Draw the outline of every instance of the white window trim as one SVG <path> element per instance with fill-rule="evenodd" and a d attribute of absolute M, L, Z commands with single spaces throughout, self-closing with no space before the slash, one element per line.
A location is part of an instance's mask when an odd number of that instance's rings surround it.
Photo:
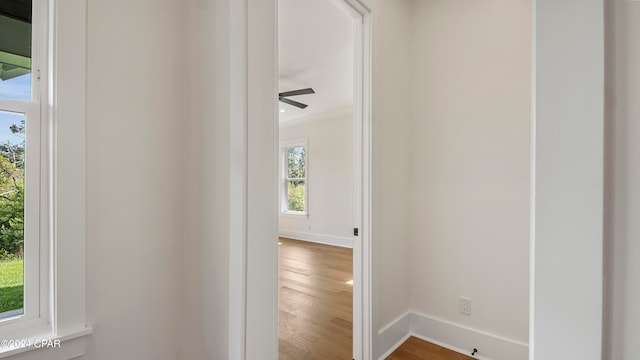
<path fill-rule="evenodd" d="M 300 217 L 309 218 L 309 153 L 308 138 L 297 138 L 281 141 L 280 144 L 280 184 L 279 188 L 280 196 L 280 211 L 281 215 L 295 217 Z M 291 211 L 287 209 L 288 200 L 287 195 L 288 195 L 287 184 L 287 157 L 286 150 L 293 147 L 304 147 L 305 151 L 305 210 L 301 212 L 295 211 Z"/>
<path fill-rule="evenodd" d="M 7 326 L 15 323 L 27 321 L 39 318 L 46 309 L 43 308 L 45 304 L 39 302 L 42 293 L 46 294 L 46 290 L 39 287 L 40 279 L 46 279 L 46 273 L 41 273 L 40 258 L 40 251 L 46 252 L 46 241 L 40 241 L 40 233 L 32 231 L 38 229 L 44 223 L 40 221 L 42 213 L 40 206 L 40 195 L 45 189 L 40 189 L 40 182 L 42 169 L 41 164 L 40 138 L 41 119 L 40 108 L 36 98 L 32 101 L 0 100 L 0 111 L 14 112 L 25 115 L 26 123 L 26 133 L 29 137 L 26 142 L 25 155 L 25 202 L 24 225 L 25 230 L 24 237 L 24 295 L 23 314 L 14 318 L 0 319 L 0 326 Z"/>
<path fill-rule="evenodd" d="M 0 99 L 0 110 L 5 111 L 13 111 L 24 114 L 26 120 L 25 124 L 26 128 L 25 167 L 24 259 L 24 294 L 23 315 L 0 320 L 0 335 L 24 328 L 25 324 L 41 325 L 45 322 L 41 319 L 48 317 L 48 307 L 46 302 L 41 299 L 48 299 L 48 272 L 46 267 L 41 264 L 42 254 L 48 254 L 47 227 L 47 201 L 40 201 L 47 198 L 47 149 L 47 126 L 46 107 L 41 104 L 47 99 L 46 92 L 46 82 L 39 80 L 47 77 L 42 75 L 45 70 L 45 59 L 46 52 L 43 48 L 46 43 L 47 11 L 46 1 L 34 1 L 33 8 L 32 45 L 32 75 L 31 100 L 10 100 Z"/>
<path fill-rule="evenodd" d="M 34 0 L 45 2 L 48 6 L 47 65 L 42 67 L 41 74 L 47 81 L 46 91 L 47 96 L 40 99 L 43 116 L 49 127 L 45 134 L 48 151 L 48 172 L 49 182 L 45 204 L 48 210 L 46 239 L 49 247 L 40 253 L 42 271 L 48 280 L 40 282 L 40 291 L 43 310 L 37 319 L 18 323 L 20 330 L 0 326 L 0 339 L 28 340 L 57 339 L 62 341 L 61 349 L 38 349 L 34 347 L 0 348 L 0 358 L 9 358 L 17 360 L 66 360 L 83 355 L 85 351 L 85 336 L 93 331 L 86 323 L 86 280 L 85 276 L 86 220 L 86 53 L 86 0 Z"/>

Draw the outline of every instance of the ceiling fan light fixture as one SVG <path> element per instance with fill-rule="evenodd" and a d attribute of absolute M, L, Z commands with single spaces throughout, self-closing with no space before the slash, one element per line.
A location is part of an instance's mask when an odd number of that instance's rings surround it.
<path fill-rule="evenodd" d="M 288 99 L 288 97 L 293 96 L 312 94 L 315 94 L 315 91 L 311 88 L 300 89 L 296 90 L 283 92 L 279 93 L 279 101 L 283 102 L 290 105 L 303 109 L 307 107 L 308 105 L 292 100 Z"/>

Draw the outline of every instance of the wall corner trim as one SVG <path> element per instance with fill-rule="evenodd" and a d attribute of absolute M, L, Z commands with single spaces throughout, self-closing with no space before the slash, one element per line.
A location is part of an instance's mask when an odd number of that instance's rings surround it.
<path fill-rule="evenodd" d="M 377 334 L 377 339 L 374 343 L 374 359 L 384 360 L 407 340 L 411 336 L 410 319 L 411 312 L 406 312 L 379 330 Z"/>
<path fill-rule="evenodd" d="M 378 331 L 378 338 L 375 359 L 383 360 L 399 347 L 411 336 L 424 340 L 462 354 L 470 355 L 472 349 L 476 348 L 480 351 L 475 358 L 482 360 L 528 360 L 528 344 L 522 342 L 468 327 L 448 321 L 413 312 L 407 312 Z"/>
<path fill-rule="evenodd" d="M 412 312 L 410 316 L 411 331 L 413 336 L 463 354 L 470 355 L 473 348 L 479 349 L 477 358 L 483 360 L 528 360 L 528 344 L 501 336 L 497 335 L 426 315 Z"/>

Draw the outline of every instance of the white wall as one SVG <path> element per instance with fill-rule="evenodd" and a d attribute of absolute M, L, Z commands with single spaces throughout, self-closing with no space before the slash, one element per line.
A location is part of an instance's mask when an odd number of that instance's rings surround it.
<path fill-rule="evenodd" d="M 185 307 L 179 285 L 182 280 L 181 240 L 187 241 L 182 230 L 181 206 L 186 180 L 180 174 L 183 151 L 182 125 L 185 120 L 183 64 L 181 57 L 173 55 L 184 52 L 185 12 L 181 3 L 173 0 L 145 0 L 135 1 L 88 1 L 87 142 L 87 318 L 95 333 L 89 337 L 86 359 L 179 359 L 180 326 L 179 320 Z"/>
<path fill-rule="evenodd" d="M 180 358 L 199 359 L 224 359 L 229 356 L 230 246 L 229 178 L 230 169 L 229 130 L 230 98 L 230 56 L 219 56 L 219 53 L 228 53 L 230 40 L 229 0 L 204 1 L 189 1 L 187 19 L 189 57 L 182 57 L 183 67 L 202 71 L 185 71 L 188 94 L 188 108 L 181 123 L 185 136 L 185 154 L 181 171 L 183 204 L 182 212 L 181 235 L 177 240 L 182 251 L 180 292 L 189 296 L 181 296 L 180 325 Z"/>
<path fill-rule="evenodd" d="M 277 358 L 277 218 L 276 213 L 277 155 L 277 99 L 268 94 L 276 94 L 276 64 L 275 1 L 250 0 L 245 3 L 233 0 L 193 0 L 189 5 L 189 56 L 178 56 L 199 71 L 188 71 L 188 121 L 184 124 L 185 140 L 184 173 L 192 176 L 184 190 L 186 200 L 184 204 L 182 230 L 186 231 L 185 237 L 176 240 L 183 246 L 182 292 L 195 298 L 185 301 L 181 321 L 181 359 L 273 359 Z M 233 45 L 249 40 L 252 57 L 247 57 L 247 47 Z M 241 299 L 246 294 L 246 305 Z"/>
<path fill-rule="evenodd" d="M 229 189 L 231 162 L 230 121 L 231 84 L 229 56 L 219 56 L 230 49 L 229 1 L 193 1 L 185 8 L 172 1 L 143 1 L 127 7 L 127 14 L 120 14 L 122 2 L 90 2 L 89 18 L 88 219 L 88 317 L 96 332 L 91 339 L 87 359 L 130 358 L 227 358 L 230 348 L 228 313 L 230 294 L 238 285 L 231 285 Z M 411 142 L 421 143 L 422 139 L 412 136 L 410 97 L 406 94 L 412 80 L 410 37 L 412 1 L 372 0 L 374 41 L 373 208 L 374 329 L 379 330 L 410 310 L 411 279 L 411 239 L 413 218 L 411 169 L 417 147 L 412 147 Z M 185 67 L 198 68 L 205 71 L 166 71 Z M 269 265 L 268 261 L 255 263 L 254 272 Z M 375 347 L 386 350 L 394 344 L 381 344 L 374 339 Z M 112 196 L 114 187 L 124 192 L 122 197 Z M 119 177 L 105 176 L 125 169 L 124 175 Z M 188 51 L 193 57 L 170 56 Z M 131 66 L 131 58 L 140 60 L 140 66 Z M 117 268 L 112 267 L 111 257 L 119 259 Z M 112 296 L 113 292 L 130 296 Z M 255 328 L 265 334 L 267 328 Z M 272 334 L 262 338 L 266 343 Z M 117 347 L 112 344 L 132 344 Z"/>
<path fill-rule="evenodd" d="M 278 247 L 277 243 L 278 221 L 276 210 L 278 205 L 277 192 L 278 177 L 277 164 L 278 140 L 277 93 L 277 0 L 247 0 L 247 20 L 246 31 L 239 34 L 248 37 L 248 51 L 243 55 L 247 62 L 247 75 L 246 92 L 247 103 L 246 122 L 247 130 L 246 217 L 246 343 L 246 359 L 276 359 L 278 355 L 278 312 L 277 289 Z M 233 285 L 232 289 L 242 289 L 235 284 L 241 283 L 241 274 L 230 279 Z M 231 108 L 240 108 L 243 98 L 238 96 Z M 231 78 L 232 84 L 240 82 L 241 78 Z M 232 245 L 239 240 L 232 236 L 230 240 Z M 231 120 L 232 124 L 240 118 L 234 117 L 232 112 Z M 242 225 L 231 223 L 232 228 Z M 237 137 L 241 138 L 243 134 L 238 132 Z M 232 44 L 237 42 L 232 37 Z M 231 198 L 233 203 L 238 198 Z"/>
<path fill-rule="evenodd" d="M 535 183 L 532 199 L 535 205 L 532 261 L 533 277 L 531 351 L 531 359 L 601 359 L 602 328 L 603 188 L 604 92 L 604 0 L 536 0 L 535 7 L 534 121 L 536 134 L 535 147 Z"/>
<path fill-rule="evenodd" d="M 230 76 L 232 45 L 229 0 L 204 1 L 142 0 L 134 2 L 117 1 L 89 1 L 88 18 L 87 223 L 87 319 L 94 328 L 85 359 L 225 359 L 236 346 L 231 336 L 228 309 L 239 284 L 230 282 L 235 259 L 231 257 L 230 171 L 233 157 L 231 135 L 231 85 L 241 83 Z M 373 109 L 373 328 L 380 331 L 411 310 L 512 338 L 526 337 L 528 246 L 527 232 L 528 150 L 528 86 L 520 70 L 526 67 L 530 25 L 529 3 L 492 0 L 493 6 L 447 1 L 367 0 L 373 12 Z M 249 235 L 250 290 L 250 325 L 259 324 L 250 331 L 250 358 L 274 358 L 275 287 L 268 289 L 275 252 L 270 241 L 269 219 L 262 214 L 275 204 L 275 162 L 274 123 L 252 128 L 254 142 L 250 164 L 267 178 L 264 194 L 252 198 L 263 203 L 249 214 L 262 233 Z M 625 305 L 611 314 L 611 337 L 623 342 L 615 354 L 632 357 L 630 339 L 637 337 L 637 314 L 630 305 L 638 302 L 638 288 L 629 274 L 639 272 L 631 260 L 638 248 L 632 241 L 634 226 L 630 219 L 612 241 L 615 281 L 610 297 L 612 306 Z M 637 154 L 631 140 L 616 147 L 613 208 L 633 219 L 638 210 L 622 202 L 636 195 L 631 186 L 638 172 L 629 165 Z M 252 72 L 263 66 L 275 72 L 275 63 L 262 63 L 274 47 L 266 40 L 250 47 L 264 52 L 253 56 Z M 258 95 L 276 82 L 268 78 L 251 94 L 262 102 L 253 110 L 275 111 L 275 102 Z M 463 319 L 456 313 L 458 294 L 472 298 L 472 317 Z M 268 40 L 268 22 L 252 21 L 251 33 L 262 32 Z M 394 345 L 379 341 L 390 339 L 374 334 L 375 354 Z M 267 9 L 252 6 L 252 19 L 270 14 L 272 2 L 266 2 Z M 621 120 L 615 134 L 633 134 L 633 123 Z M 632 99 L 638 87 L 616 83 Z M 440 98 L 438 92 L 453 95 L 436 104 L 427 100 Z M 411 329 L 407 323 L 394 339 L 400 340 Z M 629 121 L 637 110 L 629 100 L 627 111 Z M 439 262 L 434 253 L 449 257 L 451 264 Z M 619 78 L 633 77 L 637 69 L 631 68 Z M 452 176 L 450 185 L 440 175 L 445 171 Z M 437 194 L 415 187 L 435 186 Z M 583 264 L 568 255 L 566 264 Z M 637 61 L 638 53 L 629 53 L 627 61 Z M 509 98 L 509 102 L 494 103 L 495 98 Z M 440 66 L 435 73 L 423 64 Z M 494 212 L 479 205 L 490 202 Z M 421 34 L 411 39 L 413 29 Z M 407 88 L 417 93 L 407 97 Z M 451 97 L 461 100 L 448 105 Z"/>
<path fill-rule="evenodd" d="M 307 165 L 308 173 L 307 186 L 309 199 L 306 217 L 286 215 L 281 213 L 279 217 L 279 230 L 281 235 L 303 240 L 317 241 L 334 245 L 352 247 L 353 211 L 354 200 L 353 185 L 353 117 L 351 111 L 340 111 L 317 116 L 308 121 L 280 124 L 280 142 L 295 139 L 306 138 L 308 142 L 307 155 Z"/>
<path fill-rule="evenodd" d="M 88 12 L 87 219 L 87 317 L 95 332 L 90 338 L 85 359 L 214 359 L 239 358 L 246 348 L 248 358 L 276 358 L 277 330 L 276 222 L 275 207 L 277 197 L 271 195 L 276 186 L 276 99 L 268 95 L 276 91 L 275 40 L 273 19 L 264 15 L 275 12 L 275 1 L 249 1 L 247 9 L 230 0 L 142 1 L 131 3 L 123 1 L 90 1 Z M 250 89 L 242 88 L 241 60 L 248 58 L 242 47 L 230 46 L 245 37 L 261 45 L 263 53 L 252 53 L 256 59 L 246 64 L 258 84 Z M 231 190 L 243 189 L 244 180 L 249 190 L 248 223 L 242 224 L 244 210 Z M 245 307 L 231 307 L 231 303 L 237 304 L 244 289 L 241 281 L 245 276 L 251 290 Z M 247 126 L 252 145 L 243 153 L 238 126 Z M 240 106 L 244 92 L 251 91 L 250 115 Z M 244 13 L 249 24 L 230 21 L 231 11 Z M 265 122 L 264 112 L 272 112 L 274 122 Z M 237 169 L 252 168 L 249 179 Z M 259 325 L 244 329 L 244 320 Z M 246 262 L 250 263 L 246 273 L 241 272 Z M 273 217 L 263 215 L 274 209 Z M 257 232 L 246 234 L 249 226 Z M 242 333 L 247 333 L 245 348 Z"/>
<path fill-rule="evenodd" d="M 86 359 L 182 359 L 223 359 L 240 351 L 241 345 L 236 343 L 241 321 L 234 318 L 235 332 L 230 335 L 229 302 L 231 298 L 230 199 L 231 142 L 230 137 L 231 81 L 239 82 L 230 76 L 230 57 L 219 55 L 229 53 L 231 37 L 230 2 L 225 0 L 205 1 L 153 1 L 130 3 L 122 1 L 90 1 L 88 13 L 88 109 L 87 131 L 88 171 L 87 300 L 88 320 L 96 332 L 89 338 Z M 270 338 L 262 333 L 259 338 L 272 344 L 276 330 Z"/>
<path fill-rule="evenodd" d="M 640 244 L 638 240 L 640 236 L 640 191 L 637 186 L 640 182 L 640 145 L 638 139 L 640 132 L 640 105 L 637 100 L 640 96 L 640 3 L 624 0 L 613 0 L 608 2 L 607 30 L 607 83 L 609 94 L 608 101 L 606 144 L 607 142 L 605 241 L 605 329 L 603 359 L 629 360 L 637 358 L 637 340 L 640 336 L 640 312 L 637 306 L 640 302 L 640 283 L 638 279 L 640 272 Z"/>
<path fill-rule="evenodd" d="M 372 268 L 373 296 L 372 300 L 373 314 L 373 341 L 375 358 L 405 335 L 400 332 L 387 337 L 385 332 L 377 334 L 409 310 L 410 280 L 410 241 L 411 235 L 410 226 L 411 180 L 409 176 L 412 163 L 410 143 L 411 131 L 411 117 L 407 92 L 411 80 L 410 57 L 410 27 L 411 1 L 381 0 L 371 2 L 373 26 L 373 79 L 372 171 Z"/>
<path fill-rule="evenodd" d="M 412 106 L 412 168 L 413 218 L 411 254 L 412 310 L 426 316 L 526 344 L 528 337 L 529 255 L 529 208 L 531 5 L 529 0 L 493 0 L 480 2 L 427 0 L 414 2 L 412 28 L 413 51 Z M 458 312 L 459 296 L 471 298 L 471 317 Z M 493 350 L 478 342 L 479 351 L 490 358 Z"/>

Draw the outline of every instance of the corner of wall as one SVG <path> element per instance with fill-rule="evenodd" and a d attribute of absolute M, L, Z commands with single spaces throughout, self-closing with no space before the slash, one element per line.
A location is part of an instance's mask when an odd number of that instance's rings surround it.
<path fill-rule="evenodd" d="M 410 323 L 411 315 L 410 311 L 405 313 L 380 329 L 376 335 L 376 339 L 374 342 L 374 350 L 373 359 L 384 360 L 407 340 L 411 335 L 411 325 Z"/>
<path fill-rule="evenodd" d="M 463 354 L 470 355 L 474 349 L 479 349 L 475 358 L 483 360 L 528 360 L 528 345 L 524 343 L 476 329 L 426 315 L 413 312 L 410 315 L 410 322 L 411 334 L 416 337 L 421 339 Z"/>

